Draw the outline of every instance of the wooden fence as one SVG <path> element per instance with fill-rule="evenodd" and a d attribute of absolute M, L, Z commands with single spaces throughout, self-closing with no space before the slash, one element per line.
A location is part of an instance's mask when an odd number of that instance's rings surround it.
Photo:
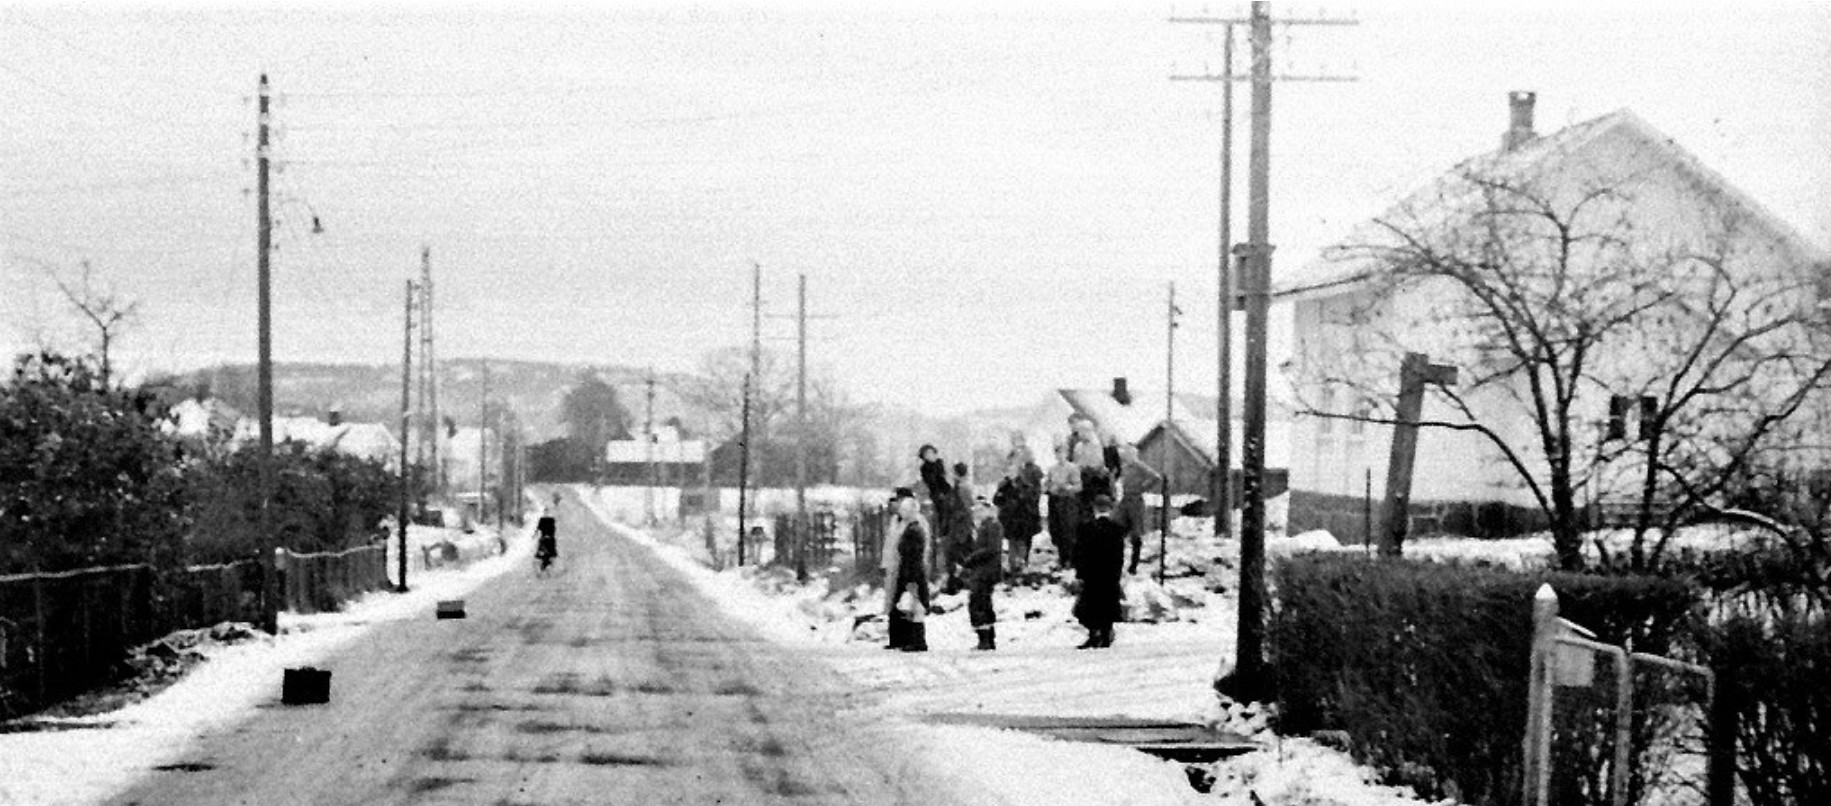
<path fill-rule="evenodd" d="M 294 554 L 282 549 L 279 560 L 282 576 L 285 608 L 300 613 L 331 612 L 340 609 L 342 603 L 362 593 L 390 587 L 386 564 L 387 552 L 381 544 L 332 553 Z"/>
<path fill-rule="evenodd" d="M 225 621 L 259 621 L 262 583 L 259 562 L 252 560 L 222 565 L 196 566 L 161 573 L 147 565 L 100 567 L 53 573 L 0 576 L 0 719 L 70 697 L 115 677 L 129 649 L 177 630 L 210 626 Z M 311 554 L 282 553 L 280 560 L 286 608 L 305 613 L 332 610 L 359 593 L 388 587 L 381 547 L 365 547 L 337 553 Z"/>
<path fill-rule="evenodd" d="M 795 565 L 795 544 L 803 539 L 802 532 L 807 532 L 804 545 L 807 549 L 806 561 L 810 570 L 823 569 L 831 563 L 838 552 L 840 516 L 836 512 L 823 508 L 808 512 L 807 522 L 801 525 L 793 514 L 776 515 L 774 519 L 774 549 L 771 564 L 789 567 Z"/>

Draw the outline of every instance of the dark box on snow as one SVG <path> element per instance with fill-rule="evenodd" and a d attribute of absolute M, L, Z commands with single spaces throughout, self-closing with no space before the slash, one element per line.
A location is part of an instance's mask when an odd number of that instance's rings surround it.
<path fill-rule="evenodd" d="M 436 619 L 462 619 L 466 617 L 464 600 L 444 600 L 438 602 L 436 608 Z"/>
<path fill-rule="evenodd" d="M 282 703 L 287 705 L 320 704 L 328 704 L 331 672 L 310 667 L 284 669 L 283 681 Z"/>

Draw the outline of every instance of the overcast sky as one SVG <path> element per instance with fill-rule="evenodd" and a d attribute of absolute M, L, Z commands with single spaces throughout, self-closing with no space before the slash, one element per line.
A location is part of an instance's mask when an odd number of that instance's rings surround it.
<path fill-rule="evenodd" d="M 1147 389 L 1163 384 L 1165 283 L 1175 280 L 1186 317 L 1178 338 L 1179 388 L 1213 390 L 1219 86 L 1169 82 L 1170 73 L 1219 68 L 1220 28 L 1167 22 L 1202 6 L 744 5 L 712 3 L 540 7 L 0 5 L 0 347 L 71 342 L 82 335 L 43 273 L 82 262 L 144 307 L 122 350 L 140 371 L 254 359 L 253 88 L 264 70 L 276 90 L 276 356 L 282 360 L 397 362 L 402 284 L 430 245 L 438 290 L 441 354 L 603 362 L 691 371 L 707 350 L 748 341 L 751 260 L 763 264 L 768 347 L 792 350 L 795 274 L 810 278 L 810 361 L 831 370 L 858 399 L 901 402 L 936 413 L 1033 402 L 1050 386 L 1101 386 L 1118 374 Z M 1280 84 L 1275 91 L 1272 216 L 1275 265 L 1301 261 L 1419 180 L 1499 143 L 1509 89 L 1536 90 L 1540 132 L 1628 106 L 1822 245 L 1831 243 L 1831 12 L 1826 6 L 1721 4 L 1637 10 L 1624 6 L 1358 6 L 1359 27 L 1281 29 L 1273 59 L 1282 72 L 1357 74 L 1356 84 Z M 1237 199 L 1244 199 L 1247 93 L 1240 88 Z M 1319 6 L 1273 3 L 1274 14 L 1315 15 Z"/>

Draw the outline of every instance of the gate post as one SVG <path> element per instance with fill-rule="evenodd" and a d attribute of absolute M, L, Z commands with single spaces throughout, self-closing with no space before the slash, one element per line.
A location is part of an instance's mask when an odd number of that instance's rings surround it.
<path fill-rule="evenodd" d="M 1527 719 L 1523 745 L 1522 784 L 1522 805 L 1527 806 L 1544 806 L 1549 787 L 1552 709 L 1550 666 L 1555 656 L 1558 631 L 1558 597 L 1548 582 L 1540 586 L 1533 599 L 1533 635 L 1530 653 Z"/>
<path fill-rule="evenodd" d="M 1717 671 L 1712 683 L 1708 744 L 1707 803 L 1711 806 L 1733 806 L 1735 802 L 1737 763 L 1736 755 L 1739 709 L 1741 698 L 1737 676 L 1726 666 Z"/>

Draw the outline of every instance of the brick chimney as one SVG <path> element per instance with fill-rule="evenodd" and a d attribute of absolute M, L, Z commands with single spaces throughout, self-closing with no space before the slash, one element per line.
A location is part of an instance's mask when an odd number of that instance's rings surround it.
<path fill-rule="evenodd" d="M 1537 93 L 1526 91 L 1512 91 L 1508 96 L 1510 115 L 1509 127 L 1503 136 L 1503 151 L 1511 151 L 1536 138 L 1534 130 L 1534 107 Z"/>
<path fill-rule="evenodd" d="M 1132 397 L 1129 391 L 1127 379 L 1123 377 L 1115 377 L 1113 380 L 1112 397 L 1120 404 L 1129 406 L 1132 401 Z"/>
<path fill-rule="evenodd" d="M 342 425 L 343 419 L 340 407 L 334 406 L 327 410 L 325 418 L 327 425 L 334 426 Z"/>

